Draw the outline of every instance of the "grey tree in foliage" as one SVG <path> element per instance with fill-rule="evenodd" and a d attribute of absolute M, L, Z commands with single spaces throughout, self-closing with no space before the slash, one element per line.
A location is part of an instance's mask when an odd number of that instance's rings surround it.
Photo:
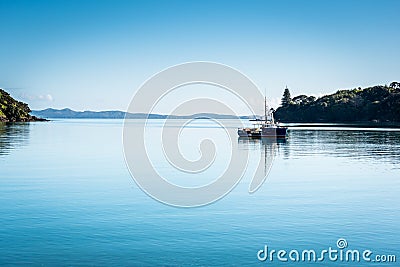
<path fill-rule="evenodd" d="M 398 82 L 392 82 L 390 85 L 391 88 L 396 89 L 400 89 L 400 83 Z"/>

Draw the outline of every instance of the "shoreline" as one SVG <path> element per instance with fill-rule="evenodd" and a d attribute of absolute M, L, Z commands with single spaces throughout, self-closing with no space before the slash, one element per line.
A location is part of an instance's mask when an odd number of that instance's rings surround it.
<path fill-rule="evenodd" d="M 352 128 L 372 128 L 370 129 L 377 128 L 399 128 L 400 130 L 400 123 L 389 122 L 385 123 L 363 122 L 309 122 L 299 122 L 285 123 L 281 122 L 280 124 L 284 126 L 296 128 L 299 127 L 331 127 Z"/>
<path fill-rule="evenodd" d="M 400 122 L 279 122 L 280 125 L 292 128 L 300 128 L 304 127 L 311 128 L 372 128 L 370 129 L 379 128 L 396 129 L 400 129 Z M 36 122 L 45 122 L 61 120 L 146 120 L 145 118 L 52 118 L 46 119 L 33 116 L 33 119 L 13 121 L 6 120 L 6 121 L 0 119 L 0 123 L 13 123 Z M 148 118 L 147 120 L 167 120 L 167 118 Z M 190 118 L 169 118 L 172 120 L 185 120 Z M 234 120 L 229 118 L 221 118 L 217 120 Z M 193 120 L 207 120 L 207 118 L 197 118 Z M 246 119 L 240 119 L 243 120 L 248 120 Z"/>
<path fill-rule="evenodd" d="M 20 120 L 12 120 L 0 118 L 0 123 L 16 123 L 33 122 L 46 122 L 50 121 L 50 120 L 42 118 L 39 118 L 35 116 L 32 116 L 32 117 Z"/>

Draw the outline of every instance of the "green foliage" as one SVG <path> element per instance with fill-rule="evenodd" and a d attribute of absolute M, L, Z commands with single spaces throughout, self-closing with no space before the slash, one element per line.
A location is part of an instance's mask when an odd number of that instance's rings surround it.
<path fill-rule="evenodd" d="M 390 87 L 384 86 L 376 86 L 363 89 L 359 88 L 351 90 L 338 90 L 336 93 L 318 98 L 302 95 L 294 97 L 291 103 L 285 106 L 278 108 L 275 113 L 275 118 L 283 122 L 361 122 L 369 121 L 392 122 L 400 122 L 400 84 L 392 83 Z"/>
<path fill-rule="evenodd" d="M 33 119 L 33 117 L 29 114 L 31 111 L 29 107 L 26 103 L 21 102 L 14 99 L 5 91 L 1 89 L 0 90 L 0 121 L 28 121 Z"/>

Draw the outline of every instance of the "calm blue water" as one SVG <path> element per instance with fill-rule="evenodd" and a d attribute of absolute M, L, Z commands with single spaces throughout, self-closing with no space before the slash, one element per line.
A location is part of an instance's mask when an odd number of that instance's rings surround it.
<path fill-rule="evenodd" d="M 398 264 L 400 256 L 400 131 L 321 128 L 292 128 L 288 142 L 273 144 L 276 154 L 271 171 L 266 181 L 255 194 L 247 194 L 252 172 L 246 173 L 240 184 L 224 198 L 208 206 L 188 209 L 171 207 L 160 203 L 144 194 L 133 181 L 125 165 L 122 144 L 122 120 L 61 120 L 44 123 L 0 125 L 0 265 L 117 265 L 146 266 L 163 265 L 174 266 L 189 265 L 208 266 L 279 265 L 279 260 L 260 262 L 256 253 L 266 245 L 271 249 L 299 250 L 308 249 L 320 250 L 335 247 L 337 238 L 346 238 L 349 248 L 362 250 L 369 249 L 378 254 L 396 254 Z M 269 143 L 243 140 L 234 144 L 231 148 L 249 152 L 256 162 L 271 147 Z M 203 119 L 195 123 L 188 133 L 207 133 L 213 135 L 224 144 L 218 128 Z M 170 171 L 176 179 L 175 170 L 169 170 L 161 158 L 155 157 L 153 164 L 166 174 Z M 182 149 L 191 158 L 191 151 L 197 151 L 192 142 L 182 142 Z M 150 125 L 157 131 L 161 130 L 162 122 L 154 119 Z M 149 147 L 150 153 L 156 154 L 159 144 L 155 142 Z M 320 265 L 344 266 L 344 263 L 327 261 Z M 211 168 L 209 178 L 218 174 L 218 170 Z M 223 161 L 215 160 L 216 167 L 224 165 Z M 393 262 L 383 266 L 396 266 Z"/>

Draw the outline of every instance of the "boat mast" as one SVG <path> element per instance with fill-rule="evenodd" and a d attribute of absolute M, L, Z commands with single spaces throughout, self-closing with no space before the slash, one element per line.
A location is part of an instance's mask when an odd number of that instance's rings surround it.
<path fill-rule="evenodd" d="M 267 103 L 266 94 L 265 92 L 264 101 L 264 111 L 265 119 L 265 123 L 267 123 Z"/>

